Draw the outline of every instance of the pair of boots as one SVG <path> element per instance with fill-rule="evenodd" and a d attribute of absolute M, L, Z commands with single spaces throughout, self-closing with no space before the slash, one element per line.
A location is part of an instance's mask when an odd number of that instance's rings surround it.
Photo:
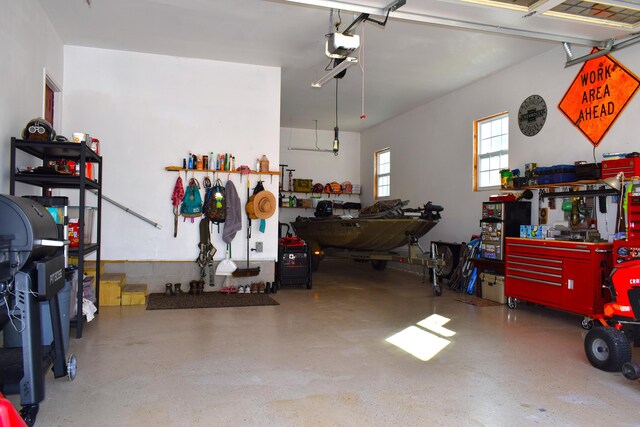
<path fill-rule="evenodd" d="M 165 292 L 163 293 L 167 296 L 180 295 L 184 293 L 181 289 L 181 283 L 177 283 L 173 285 L 170 283 L 166 283 L 165 288 Z"/>
<path fill-rule="evenodd" d="M 190 283 L 190 288 L 188 292 L 189 294 L 194 295 L 201 295 L 204 291 L 204 281 L 202 280 L 197 281 L 193 279 Z"/>

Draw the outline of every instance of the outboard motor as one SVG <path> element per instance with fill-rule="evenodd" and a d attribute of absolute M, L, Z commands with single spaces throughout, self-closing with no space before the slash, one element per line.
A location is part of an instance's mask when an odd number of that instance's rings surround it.
<path fill-rule="evenodd" d="M 315 217 L 320 218 L 324 218 L 329 217 L 333 215 L 333 205 L 331 201 L 326 200 L 318 202 L 315 213 Z"/>

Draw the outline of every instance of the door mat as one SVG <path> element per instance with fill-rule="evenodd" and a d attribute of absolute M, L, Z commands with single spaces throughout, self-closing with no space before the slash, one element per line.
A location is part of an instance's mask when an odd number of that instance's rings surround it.
<path fill-rule="evenodd" d="M 455 300 L 461 302 L 480 307 L 498 306 L 503 305 L 497 302 L 473 296 L 468 295 L 463 297 L 455 298 Z"/>
<path fill-rule="evenodd" d="M 186 293 L 181 295 L 167 296 L 162 293 L 151 293 L 148 297 L 147 310 L 181 309 L 204 308 L 238 307 L 253 306 L 278 305 L 280 304 L 267 294 L 227 294 L 219 292 L 205 292 L 200 295 L 191 295 Z"/>

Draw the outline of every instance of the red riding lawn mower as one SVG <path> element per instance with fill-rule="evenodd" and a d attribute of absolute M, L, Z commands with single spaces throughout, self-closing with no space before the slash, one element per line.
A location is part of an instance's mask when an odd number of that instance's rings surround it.
<path fill-rule="evenodd" d="M 593 366 L 604 371 L 615 372 L 622 370 L 623 375 L 630 380 L 640 379 L 640 364 L 632 361 L 632 345 L 640 346 L 640 260 L 637 259 L 619 264 L 612 271 L 607 281 L 607 285 L 611 292 L 613 301 L 604 305 L 604 314 L 593 317 L 604 327 L 595 327 L 588 332 L 585 338 L 584 347 L 588 359 Z"/>

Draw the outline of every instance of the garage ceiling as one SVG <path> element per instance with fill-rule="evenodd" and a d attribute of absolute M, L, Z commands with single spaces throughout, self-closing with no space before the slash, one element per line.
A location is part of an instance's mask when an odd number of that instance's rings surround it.
<path fill-rule="evenodd" d="M 362 69 L 357 65 L 350 68 L 339 84 L 339 124 L 342 131 L 361 131 L 505 68 L 556 47 L 563 41 L 571 42 L 576 54 L 585 55 L 593 45 L 603 46 L 608 39 L 624 40 L 636 31 L 640 15 L 640 4 L 633 1 L 599 3 L 576 0 L 535 1 L 531 0 L 407 0 L 406 4 L 391 14 L 385 28 L 369 22 L 360 26 L 361 48 L 355 53 L 364 69 L 364 119 L 360 118 L 363 113 Z M 311 82 L 323 76 L 329 61 L 324 53 L 326 33 L 330 32 L 330 6 L 341 10 L 342 30 L 363 11 L 383 20 L 388 1 L 260 0 L 38 0 L 65 44 L 282 67 L 281 125 L 286 127 L 313 128 L 332 129 L 335 121 L 335 84 L 331 83 L 319 89 L 311 87 Z M 563 68 L 565 58 L 559 55 L 557 64 L 550 64 L 550 71 Z"/>

